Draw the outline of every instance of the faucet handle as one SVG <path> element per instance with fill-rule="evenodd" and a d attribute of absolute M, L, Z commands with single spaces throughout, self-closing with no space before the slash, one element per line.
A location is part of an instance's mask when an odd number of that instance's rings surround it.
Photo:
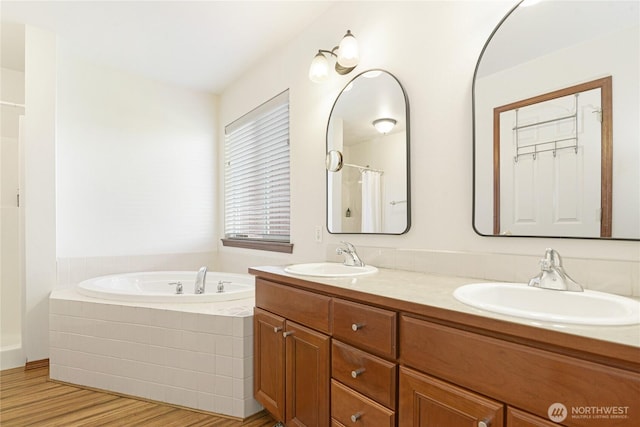
<path fill-rule="evenodd" d="M 345 245 L 349 251 L 355 252 L 356 250 L 354 245 L 349 242 L 345 241 L 341 241 L 341 243 Z"/>
<path fill-rule="evenodd" d="M 179 281 L 175 281 L 177 282 L 169 282 L 168 285 L 171 286 L 176 286 L 176 294 L 182 294 L 183 292 L 183 286 L 181 282 Z"/>
<path fill-rule="evenodd" d="M 562 267 L 562 261 L 560 256 L 558 252 L 551 248 L 546 248 L 544 258 L 540 259 L 541 271 L 549 271 L 553 267 L 557 268 L 558 267 Z"/>

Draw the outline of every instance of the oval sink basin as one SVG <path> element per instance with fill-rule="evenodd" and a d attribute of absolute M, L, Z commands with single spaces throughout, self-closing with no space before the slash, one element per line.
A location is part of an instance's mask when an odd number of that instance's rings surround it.
<path fill-rule="evenodd" d="M 363 267 L 347 266 L 341 263 L 323 262 L 318 263 L 312 263 L 298 264 L 287 266 L 284 270 L 289 273 L 298 275 L 324 277 L 348 277 L 372 274 L 378 271 L 376 267 L 367 265 Z"/>
<path fill-rule="evenodd" d="M 456 299 L 468 305 L 488 311 L 547 322 L 589 325 L 630 325 L 640 323 L 640 302 L 629 298 L 606 293 L 586 290 L 582 292 L 558 291 L 531 287 L 521 283 L 476 283 L 462 286 L 456 289 L 453 294 Z"/>

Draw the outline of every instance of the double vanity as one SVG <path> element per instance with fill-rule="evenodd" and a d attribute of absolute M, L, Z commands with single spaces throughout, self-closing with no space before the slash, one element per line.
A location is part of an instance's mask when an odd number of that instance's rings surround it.
<path fill-rule="evenodd" d="M 460 302 L 453 293 L 478 280 L 385 269 L 374 271 L 353 270 L 353 275 L 333 264 L 304 264 L 299 267 L 256 267 L 249 270 L 256 278 L 256 304 L 254 320 L 254 390 L 256 399 L 278 420 L 290 426 L 477 426 L 481 427 L 582 426 L 636 426 L 640 418 L 640 324 L 595 325 L 579 317 L 568 322 L 524 318 L 485 310 Z M 553 299 L 563 292 L 540 289 L 530 289 Z M 493 288 L 476 284 L 476 290 Z"/>

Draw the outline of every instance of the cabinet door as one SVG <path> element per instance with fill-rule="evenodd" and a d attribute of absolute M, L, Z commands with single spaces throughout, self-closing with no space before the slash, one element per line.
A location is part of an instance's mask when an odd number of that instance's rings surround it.
<path fill-rule="evenodd" d="M 270 414 L 279 421 L 284 420 L 285 396 L 284 398 L 285 386 L 284 376 L 285 372 L 285 341 L 283 334 L 285 319 L 255 307 L 254 312 L 254 394 L 257 401 L 261 403 Z"/>
<path fill-rule="evenodd" d="M 507 426 L 512 427 L 557 427 L 563 424 L 558 424 L 531 414 L 518 410 L 514 408 L 508 407 L 507 410 Z"/>
<path fill-rule="evenodd" d="M 483 427 L 502 427 L 504 414 L 503 404 L 486 398 L 453 385 L 401 366 L 399 385 L 399 427 Z"/>
<path fill-rule="evenodd" d="M 329 337 L 293 322 L 287 321 L 285 327 L 286 347 L 286 426 L 327 427 L 330 422 L 329 391 L 330 371 L 330 341 Z"/>

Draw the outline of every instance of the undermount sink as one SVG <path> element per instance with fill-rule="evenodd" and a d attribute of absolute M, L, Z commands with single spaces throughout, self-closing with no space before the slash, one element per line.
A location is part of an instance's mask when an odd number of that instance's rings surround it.
<path fill-rule="evenodd" d="M 325 262 L 321 262 L 317 263 L 312 263 L 296 264 L 285 267 L 285 272 L 298 275 L 322 277 L 348 277 L 366 275 L 375 273 L 379 270 L 376 267 L 367 265 L 363 267 L 351 266 L 347 266 L 341 263 Z"/>
<path fill-rule="evenodd" d="M 453 294 L 456 299 L 465 304 L 488 311 L 547 322 L 589 325 L 631 325 L 640 323 L 640 302 L 633 299 L 606 293 L 586 290 L 582 292 L 560 291 L 536 288 L 520 283 L 477 283 L 462 286 L 456 289 Z"/>

